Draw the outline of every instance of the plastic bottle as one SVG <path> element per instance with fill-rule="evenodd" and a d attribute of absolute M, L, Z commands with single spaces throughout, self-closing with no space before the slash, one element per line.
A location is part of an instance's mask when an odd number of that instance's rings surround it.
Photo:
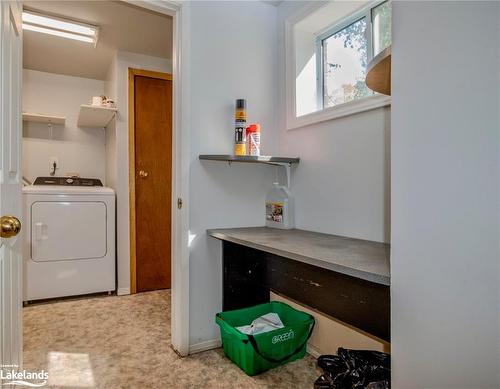
<path fill-rule="evenodd" d="M 246 109 L 246 99 L 236 99 L 235 120 L 235 134 L 234 155 L 246 155 L 246 122 L 247 118 Z"/>
<path fill-rule="evenodd" d="M 280 183 L 274 182 L 272 188 L 266 197 L 266 226 L 268 227 L 284 229 L 290 229 L 294 228 L 293 201 L 293 196 L 288 188 L 279 184 Z"/>

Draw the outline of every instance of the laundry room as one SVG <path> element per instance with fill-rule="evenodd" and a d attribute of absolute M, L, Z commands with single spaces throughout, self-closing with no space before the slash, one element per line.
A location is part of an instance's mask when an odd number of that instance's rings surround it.
<path fill-rule="evenodd" d="M 137 205 L 135 197 L 152 190 L 157 193 L 148 200 L 158 212 L 146 218 L 157 224 L 159 233 L 163 234 L 170 224 L 170 153 L 172 112 L 166 106 L 172 103 L 172 16 L 125 2 L 105 1 L 24 1 L 22 13 L 23 44 L 22 51 L 22 147 L 21 154 L 23 189 L 23 287 L 22 291 L 25 347 L 24 356 L 26 367 L 47 363 L 54 348 L 49 335 L 58 331 L 55 327 L 45 328 L 46 335 L 37 340 L 33 330 L 56 302 L 85 298 L 96 310 L 104 297 L 143 291 L 157 291 L 145 299 L 159 299 L 168 306 L 170 294 L 170 238 L 168 233 L 153 248 L 160 254 L 144 259 L 131 254 L 132 238 L 137 248 L 144 244 L 143 234 L 135 234 L 136 225 L 130 217 L 132 212 L 152 212 Z M 157 166 L 148 167 L 147 152 L 155 157 L 159 149 L 165 157 L 157 159 Z M 150 180 L 139 175 L 139 167 L 148 172 Z M 121 306 L 120 311 L 128 311 L 131 307 Z M 155 182 L 162 183 L 161 189 L 154 186 Z M 160 328 L 166 327 L 166 322 L 162 322 Z M 157 146 L 150 143 L 153 138 Z"/>
<path fill-rule="evenodd" d="M 0 387 L 132 389 L 285 389 L 500 388 L 500 141 L 500 1 L 285 0 L 0 0 Z"/>

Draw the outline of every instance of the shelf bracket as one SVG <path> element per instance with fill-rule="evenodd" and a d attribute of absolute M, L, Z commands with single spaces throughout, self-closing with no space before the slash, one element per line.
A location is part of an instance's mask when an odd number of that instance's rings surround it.
<path fill-rule="evenodd" d="M 291 163 L 271 162 L 266 162 L 267 164 L 276 166 L 280 166 L 285 168 L 286 178 L 286 185 L 290 190 L 291 180 L 291 168 L 292 164 Z"/>
<path fill-rule="evenodd" d="M 286 177 L 286 184 L 289 189 L 291 185 L 291 168 L 294 163 L 299 163 L 299 158 L 278 157 L 268 156 L 251 156 L 243 155 L 245 156 L 227 155 L 205 155 L 199 154 L 199 160 L 218 161 L 227 162 L 230 167 L 233 162 L 256 163 L 283 167 L 285 169 Z"/>

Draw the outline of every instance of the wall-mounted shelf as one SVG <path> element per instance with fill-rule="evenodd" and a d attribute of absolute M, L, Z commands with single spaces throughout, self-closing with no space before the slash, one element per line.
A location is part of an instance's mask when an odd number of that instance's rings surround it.
<path fill-rule="evenodd" d="M 105 128 L 111 120 L 115 115 L 118 109 L 114 108 L 101 107 L 89 105 L 81 105 L 80 108 L 77 125 L 81 127 L 98 127 Z"/>
<path fill-rule="evenodd" d="M 287 157 L 265 156 L 247 156 L 225 155 L 220 155 L 211 154 L 207 155 L 199 155 L 199 159 L 201 160 L 222 161 L 230 163 L 234 162 L 253 163 L 260 163 L 277 165 L 288 164 L 296 164 L 300 162 L 300 158 L 296 157 Z"/>
<path fill-rule="evenodd" d="M 391 47 L 389 46 L 377 55 L 368 65 L 366 79 L 366 85 L 373 91 L 387 95 L 391 95 Z"/>
<path fill-rule="evenodd" d="M 241 163 L 255 163 L 273 165 L 277 166 L 281 166 L 285 168 L 287 179 L 287 186 L 290 187 L 290 182 L 291 168 L 292 164 L 297 164 L 300 162 L 300 158 L 296 157 L 287 157 L 265 156 L 247 156 L 225 155 L 218 155 L 211 154 L 207 155 L 199 155 L 199 160 L 218 161 L 226 162 L 230 164 L 234 162 Z"/>
<path fill-rule="evenodd" d="M 35 113 L 22 113 L 22 117 L 23 121 L 30 122 L 42 123 L 54 125 L 64 125 L 66 120 L 65 117 L 54 116 Z"/>

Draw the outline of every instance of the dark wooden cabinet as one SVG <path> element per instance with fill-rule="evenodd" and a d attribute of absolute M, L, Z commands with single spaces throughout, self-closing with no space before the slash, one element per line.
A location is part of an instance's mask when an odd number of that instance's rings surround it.
<path fill-rule="evenodd" d="M 267 268 L 265 258 L 260 251 L 249 249 L 243 246 L 228 242 L 224 242 L 223 247 L 223 307 L 224 311 L 244 308 L 269 301 L 269 290 L 266 286 L 266 278 Z"/>
<path fill-rule="evenodd" d="M 317 310 L 387 341 L 390 341 L 390 290 L 388 286 L 364 280 L 291 259 L 223 240 L 223 311 L 243 308 L 269 301 L 270 290 L 280 293 Z"/>

